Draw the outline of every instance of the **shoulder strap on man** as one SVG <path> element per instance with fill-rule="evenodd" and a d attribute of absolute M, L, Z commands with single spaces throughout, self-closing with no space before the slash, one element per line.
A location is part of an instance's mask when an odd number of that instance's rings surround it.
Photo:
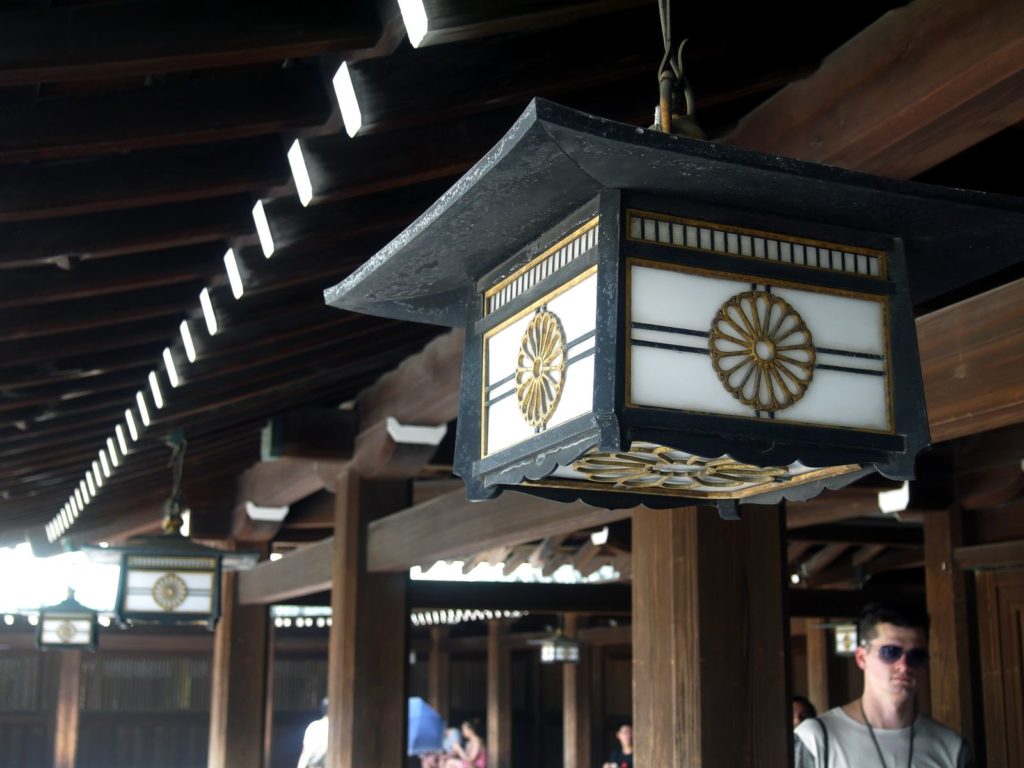
<path fill-rule="evenodd" d="M 823 748 L 822 753 L 819 757 L 819 763 L 818 768 L 828 768 L 829 742 L 829 737 L 827 728 L 823 720 L 815 716 L 814 720 L 818 722 L 821 727 L 823 734 Z"/>

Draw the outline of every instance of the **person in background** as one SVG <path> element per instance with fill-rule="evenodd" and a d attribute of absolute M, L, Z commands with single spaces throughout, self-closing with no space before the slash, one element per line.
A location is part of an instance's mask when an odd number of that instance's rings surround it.
<path fill-rule="evenodd" d="M 633 731 L 630 723 L 622 723 L 615 734 L 618 744 L 612 751 L 607 761 L 603 764 L 603 768 L 633 768 Z"/>
<path fill-rule="evenodd" d="M 483 727 L 479 718 L 472 718 L 462 723 L 461 731 L 464 741 L 464 746 L 457 743 L 451 744 L 452 754 L 444 764 L 444 768 L 487 768 L 487 752 L 485 743 L 482 737 Z"/>
<path fill-rule="evenodd" d="M 864 689 L 861 697 L 843 706 L 834 708 L 819 717 L 806 720 L 796 728 L 796 768 L 902 768 L 906 766 L 928 766 L 932 768 L 967 768 L 973 764 L 970 750 L 964 739 L 950 729 L 917 712 L 916 692 L 928 662 L 928 618 L 926 613 L 874 602 L 863 609 L 858 628 L 859 646 L 854 654 L 857 665 L 864 673 Z"/>
<path fill-rule="evenodd" d="M 797 727 L 805 720 L 817 717 L 817 711 L 811 702 L 803 696 L 795 695 L 792 701 L 792 711 L 793 729 Z"/>
<path fill-rule="evenodd" d="M 320 705 L 321 717 L 308 725 L 303 736 L 303 748 L 298 761 L 297 768 L 320 768 L 325 765 L 328 737 L 328 700 L 325 696 Z"/>

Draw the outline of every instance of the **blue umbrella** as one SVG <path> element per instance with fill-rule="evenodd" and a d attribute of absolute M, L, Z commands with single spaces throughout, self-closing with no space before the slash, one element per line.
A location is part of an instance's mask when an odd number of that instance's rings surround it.
<path fill-rule="evenodd" d="M 410 697 L 408 701 L 408 746 L 407 755 L 412 756 L 443 751 L 444 727 L 444 722 L 441 716 L 420 697 Z"/>

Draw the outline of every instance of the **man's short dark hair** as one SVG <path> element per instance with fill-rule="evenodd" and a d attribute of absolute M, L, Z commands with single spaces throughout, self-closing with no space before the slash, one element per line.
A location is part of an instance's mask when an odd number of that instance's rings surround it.
<path fill-rule="evenodd" d="M 925 611 L 911 606 L 887 603 L 875 602 L 863 606 L 858 622 L 858 641 L 867 642 L 877 637 L 877 625 L 884 623 L 904 628 L 919 629 L 927 634 L 929 627 L 929 617 Z"/>

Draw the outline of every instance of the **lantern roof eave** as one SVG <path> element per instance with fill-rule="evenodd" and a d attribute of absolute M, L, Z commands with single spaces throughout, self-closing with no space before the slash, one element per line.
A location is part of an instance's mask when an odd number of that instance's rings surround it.
<path fill-rule="evenodd" d="M 614 189 L 695 199 L 702 203 L 900 238 L 906 249 L 911 296 L 915 304 L 934 299 L 1015 264 L 1023 258 L 1024 200 L 1015 197 L 900 181 L 640 128 L 586 114 L 543 99 L 534 99 L 506 135 L 432 206 L 349 277 L 324 291 L 326 303 L 338 308 L 402 320 L 459 327 L 466 323 L 465 305 L 476 281 L 604 189 Z"/>

